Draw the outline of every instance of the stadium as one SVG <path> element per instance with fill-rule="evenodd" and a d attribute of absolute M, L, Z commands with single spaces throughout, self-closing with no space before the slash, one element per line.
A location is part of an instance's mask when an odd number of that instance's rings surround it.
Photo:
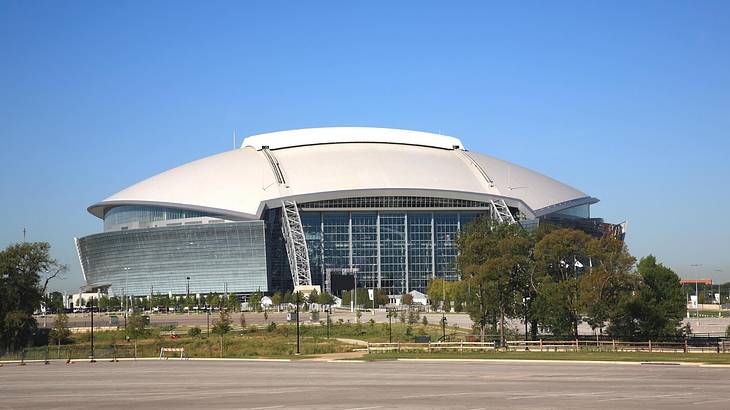
<path fill-rule="evenodd" d="M 431 278 L 457 279 L 455 239 L 463 226 L 481 215 L 531 228 L 548 221 L 564 226 L 578 227 L 596 235 L 623 235 L 622 228 L 590 217 L 590 206 L 599 200 L 546 176 L 511 163 L 467 150 L 459 139 L 430 133 L 395 129 L 341 127 L 283 131 L 246 137 L 238 149 L 200 159 L 151 177 L 88 207 L 89 213 L 103 220 L 103 232 L 75 239 L 86 290 L 120 295 L 236 293 L 287 291 L 295 287 L 318 285 L 332 293 L 344 277 L 364 288 L 382 288 L 391 296 L 415 290 L 423 292 Z"/>

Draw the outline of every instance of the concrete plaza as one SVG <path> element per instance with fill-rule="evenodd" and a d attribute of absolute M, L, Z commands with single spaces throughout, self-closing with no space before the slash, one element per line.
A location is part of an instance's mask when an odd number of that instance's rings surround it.
<path fill-rule="evenodd" d="M 727 388 L 730 372 L 728 367 L 702 367 L 691 365 L 505 362 L 462 362 L 408 361 L 360 362 L 188 361 L 149 361 L 99 362 L 94 364 L 79 362 L 69 365 L 58 362 L 47 365 L 32 363 L 25 366 L 6 364 L 0 368 L 0 409 L 77 409 L 91 406 L 108 409 L 163 409 L 267 409 L 288 408 L 321 409 L 438 408 L 467 409 L 491 408 L 508 409 L 648 409 L 725 408 L 730 401 L 730 392 Z"/>

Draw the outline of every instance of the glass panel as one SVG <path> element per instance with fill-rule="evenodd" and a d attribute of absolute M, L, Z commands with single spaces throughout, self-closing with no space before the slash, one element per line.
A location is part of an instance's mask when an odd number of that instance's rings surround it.
<path fill-rule="evenodd" d="M 403 294 L 406 289 L 405 283 L 406 269 L 406 248 L 405 225 L 405 214 L 380 214 L 381 269 L 381 287 L 385 289 L 390 294 Z"/>
<path fill-rule="evenodd" d="M 349 217 L 348 213 L 322 213 L 323 235 L 323 266 L 325 269 L 330 268 L 335 268 L 340 269 L 349 267 L 349 256 L 350 252 L 349 245 Z"/>
<path fill-rule="evenodd" d="M 245 293 L 259 290 L 268 291 L 263 220 L 245 222 L 139 229 L 109 232 L 92 235 L 79 239 L 81 258 L 89 284 L 111 284 L 111 290 L 114 294 L 145 295 L 171 292 L 176 295 L 185 295 L 188 276 L 191 294 L 228 291 Z"/>
<path fill-rule="evenodd" d="M 344 198 L 301 203 L 299 204 L 300 208 L 307 209 L 322 209 L 331 208 L 348 209 L 371 208 L 399 208 L 403 209 L 416 208 L 489 208 L 488 204 L 484 202 L 459 199 L 428 197 L 406 196 L 380 196 L 376 197 L 366 197 Z"/>
<path fill-rule="evenodd" d="M 436 276 L 444 278 L 448 280 L 457 280 L 458 278 L 455 265 L 457 253 L 456 240 L 458 229 L 458 215 L 454 213 L 434 213 L 435 235 L 436 235 L 435 242 L 436 253 L 435 257 L 436 261 Z"/>
<path fill-rule="evenodd" d="M 358 287 L 371 288 L 377 287 L 377 214 L 373 213 L 352 213 L 352 241 L 353 267 L 358 268 Z"/>
<path fill-rule="evenodd" d="M 142 225 L 152 222 L 179 219 L 196 218 L 209 216 L 214 218 L 216 215 L 203 212 L 190 210 L 162 207 L 148 206 L 126 205 L 112 208 L 108 210 L 104 216 L 104 231 L 110 231 L 116 226 L 128 224 L 143 224 L 135 227 L 146 227 Z"/>
<path fill-rule="evenodd" d="M 409 289 L 425 292 L 428 281 L 431 277 L 432 271 L 431 214 L 419 213 L 408 213 L 408 238 L 409 280 Z"/>

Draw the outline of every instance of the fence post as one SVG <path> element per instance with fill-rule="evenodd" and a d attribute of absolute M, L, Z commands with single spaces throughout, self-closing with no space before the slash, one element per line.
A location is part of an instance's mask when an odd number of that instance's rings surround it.
<path fill-rule="evenodd" d="M 67 351 L 68 353 L 68 357 L 66 363 L 66 364 L 70 364 L 72 362 L 71 357 L 71 348 L 69 347 Z"/>
<path fill-rule="evenodd" d="M 46 346 L 45 357 L 44 364 L 47 365 L 50 363 L 49 360 L 49 347 L 48 345 Z"/>
<path fill-rule="evenodd" d="M 370 342 L 368 342 L 367 347 L 367 351 L 369 355 L 371 352 Z"/>
<path fill-rule="evenodd" d="M 460 343 L 460 348 L 459 352 L 462 353 L 463 353 L 463 342 L 464 344 L 463 339 Z"/>
<path fill-rule="evenodd" d="M 652 351 L 652 342 L 650 339 L 648 343 L 649 350 L 650 354 Z"/>
<path fill-rule="evenodd" d="M 579 348 L 579 343 L 577 337 L 575 340 L 575 351 L 578 352 Z"/>
<path fill-rule="evenodd" d="M 684 353 L 687 353 L 688 351 L 688 342 L 686 337 L 684 340 Z"/>
<path fill-rule="evenodd" d="M 401 351 L 400 346 L 400 342 L 397 342 L 397 352 L 400 352 Z"/>
<path fill-rule="evenodd" d="M 612 339 L 612 349 L 615 353 L 616 349 L 616 343 L 615 339 Z"/>
<path fill-rule="evenodd" d="M 543 339 L 541 339 L 539 341 L 540 349 L 541 353 L 543 350 Z"/>
<path fill-rule="evenodd" d="M 24 363 L 26 352 L 24 347 L 21 351 L 21 361 L 19 365 L 21 366 L 25 366 L 26 365 L 25 362 Z"/>

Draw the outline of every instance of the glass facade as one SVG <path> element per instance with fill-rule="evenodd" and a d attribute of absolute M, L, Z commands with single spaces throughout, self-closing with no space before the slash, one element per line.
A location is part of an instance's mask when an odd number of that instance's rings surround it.
<path fill-rule="evenodd" d="M 384 210 L 362 211 L 312 211 L 303 206 L 300 211 L 308 247 L 312 276 L 314 284 L 322 284 L 327 269 L 336 273 L 349 272 L 351 268 L 357 271 L 358 287 L 372 288 L 379 287 L 393 295 L 402 294 L 411 290 L 425 291 L 429 280 L 435 277 L 457 280 L 456 258 L 457 254 L 456 239 L 461 227 L 472 221 L 482 213 L 488 213 L 487 209 L 480 211 L 440 211 L 436 212 Z"/>
<path fill-rule="evenodd" d="M 136 228 L 152 222 L 169 220 L 193 218 L 206 217 L 216 217 L 205 212 L 165 207 L 129 205 L 115 207 L 108 210 L 104 216 L 104 230 L 109 231 L 121 226 L 128 225 L 132 225 Z"/>
<path fill-rule="evenodd" d="M 264 221 L 247 221 L 231 223 L 206 224 L 124 230 L 91 235 L 78 240 L 79 255 L 88 285 L 110 285 L 113 294 L 148 295 L 152 292 L 157 293 L 182 295 L 186 293 L 189 278 L 190 294 L 216 292 L 249 293 L 257 290 L 268 291 L 266 247 L 264 235 Z"/>
<path fill-rule="evenodd" d="M 452 208 L 486 208 L 490 205 L 484 202 L 468 200 L 448 198 L 409 196 L 375 196 L 371 197 L 365 197 L 343 198 L 309 202 L 300 204 L 302 209 L 328 209 L 333 208 L 348 209 L 371 208 L 398 208 L 402 209 L 417 208 L 437 208 L 441 209 Z"/>

